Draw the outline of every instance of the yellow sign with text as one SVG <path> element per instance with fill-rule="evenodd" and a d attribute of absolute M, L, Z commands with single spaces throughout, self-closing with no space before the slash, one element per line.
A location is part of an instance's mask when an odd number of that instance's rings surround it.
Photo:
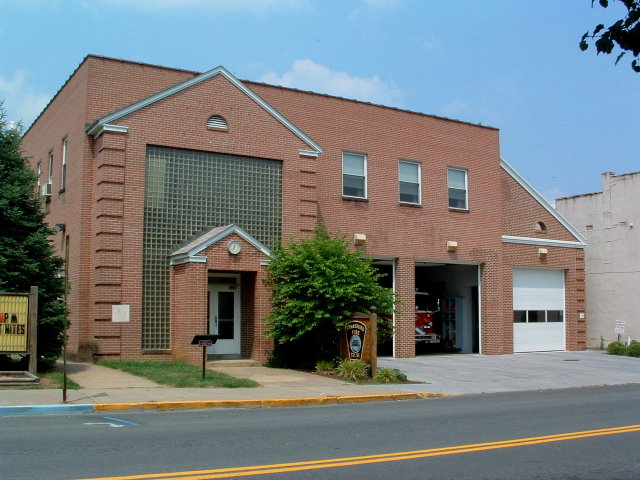
<path fill-rule="evenodd" d="M 25 295 L 0 294 L 0 352 L 9 353 L 24 353 L 28 352 L 28 318 L 29 296 Z"/>

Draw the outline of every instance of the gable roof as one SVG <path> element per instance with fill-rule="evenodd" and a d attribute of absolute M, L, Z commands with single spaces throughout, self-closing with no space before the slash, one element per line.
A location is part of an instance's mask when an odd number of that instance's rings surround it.
<path fill-rule="evenodd" d="M 219 75 L 225 78 L 232 84 L 256 103 L 310 147 L 309 151 L 302 149 L 300 153 L 309 156 L 316 156 L 323 152 L 323 148 L 288 120 L 274 108 L 223 67 L 219 66 L 211 70 L 184 81 L 125 107 L 94 121 L 86 126 L 85 130 L 87 134 L 96 137 L 106 130 L 110 130 L 115 126 L 109 125 L 125 116 L 209 79 Z"/>
<path fill-rule="evenodd" d="M 170 261 L 170 265 L 177 265 L 192 262 L 200 262 L 205 263 L 208 258 L 197 255 L 212 245 L 222 240 L 230 235 L 235 234 L 242 238 L 268 257 L 272 257 L 270 249 L 260 242 L 239 226 L 235 224 L 230 224 L 223 226 L 214 228 L 198 236 L 173 252 L 169 255 Z"/>
<path fill-rule="evenodd" d="M 503 234 L 503 241 L 511 243 L 524 243 L 545 244 L 554 246 L 577 247 L 582 247 L 586 246 L 587 240 L 576 228 L 545 200 L 543 196 L 530 184 L 507 162 L 501 158 L 500 163 L 501 167 L 521 186 L 544 208 L 560 223 L 576 238 L 576 242 L 570 242 L 558 240 L 548 240 L 532 238 L 505 236 Z"/>

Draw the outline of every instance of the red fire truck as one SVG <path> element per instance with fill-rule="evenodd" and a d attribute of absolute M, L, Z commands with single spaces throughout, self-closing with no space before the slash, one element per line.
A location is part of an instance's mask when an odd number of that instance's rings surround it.
<path fill-rule="evenodd" d="M 426 301 L 428 293 L 416 292 L 416 306 L 415 329 L 415 338 L 416 342 L 429 343 L 441 343 L 440 329 L 438 323 L 440 317 L 439 312 L 439 301 L 436 301 L 436 305 L 431 305 Z M 428 306 L 435 307 L 435 310 L 430 310 Z"/>

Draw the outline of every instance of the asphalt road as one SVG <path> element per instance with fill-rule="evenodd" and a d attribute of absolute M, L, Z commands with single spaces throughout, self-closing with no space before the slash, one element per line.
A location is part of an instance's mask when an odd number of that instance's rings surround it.
<path fill-rule="evenodd" d="M 108 415 L 0 416 L 0 477 L 4 480 L 62 480 L 120 476 L 145 475 L 145 479 L 271 478 L 284 479 L 493 479 L 580 479 L 637 480 L 640 476 L 640 385 L 452 397 L 387 403 L 290 408 L 131 413 Z"/>

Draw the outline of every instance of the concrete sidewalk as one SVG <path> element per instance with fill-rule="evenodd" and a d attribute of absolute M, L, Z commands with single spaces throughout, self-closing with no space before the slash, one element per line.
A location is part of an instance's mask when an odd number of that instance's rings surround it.
<path fill-rule="evenodd" d="M 262 386 L 255 388 L 175 388 L 162 386 L 138 377 L 97 365 L 76 363 L 68 363 L 69 377 L 83 387 L 79 390 L 68 390 L 68 405 L 62 405 L 62 389 L 0 389 L 0 414 L 125 410 L 138 408 L 162 410 L 192 408 L 283 406 L 409 399 L 432 396 L 521 391 L 636 383 L 640 383 L 640 359 L 612 356 L 596 351 L 577 352 L 551 352 L 493 356 L 475 355 L 430 355 L 407 359 L 379 358 L 379 367 L 396 368 L 407 374 L 409 379 L 420 383 L 389 385 L 356 385 L 335 379 L 297 371 L 267 368 L 260 366 L 238 366 L 234 363 L 214 362 L 207 367 L 237 377 L 254 379 Z"/>
<path fill-rule="evenodd" d="M 396 390 L 388 387 L 375 385 L 358 385 L 313 374 L 290 370 L 269 368 L 261 366 L 237 366 L 237 362 L 216 362 L 209 364 L 207 368 L 241 378 L 249 378 L 259 383 L 261 387 L 251 388 L 176 388 L 163 386 L 142 378 L 95 364 L 75 363 L 69 362 L 67 366 L 68 377 L 83 388 L 76 390 L 67 390 L 67 408 L 43 408 L 62 404 L 62 389 L 0 389 L 0 414 L 74 412 L 140 409 L 180 409 L 195 408 L 280 406 L 391 400 L 406 398 L 418 398 L 426 396 Z"/>
<path fill-rule="evenodd" d="M 628 384 L 640 384 L 640 358 L 635 358 L 609 355 L 602 351 L 587 350 L 575 352 L 543 352 L 488 356 L 484 355 L 468 354 L 421 356 L 407 359 L 391 358 L 383 358 L 379 360 L 379 367 L 397 368 L 407 374 L 408 378 L 425 383 L 393 385 L 395 389 L 408 392 L 425 392 L 455 394 L 473 394 L 556 389 Z"/>

